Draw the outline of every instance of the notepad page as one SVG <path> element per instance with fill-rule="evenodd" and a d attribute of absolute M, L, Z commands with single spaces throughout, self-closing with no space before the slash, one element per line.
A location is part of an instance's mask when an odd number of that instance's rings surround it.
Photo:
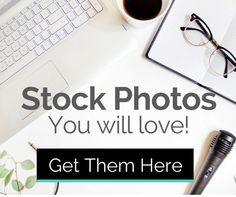
<path fill-rule="evenodd" d="M 229 27 L 228 28 L 223 40 L 221 44 L 224 46 L 234 54 L 235 57 L 236 55 L 236 15 L 235 15 Z"/>
<path fill-rule="evenodd" d="M 198 15 L 209 25 L 216 40 L 221 43 L 224 38 L 232 20 L 236 12 L 236 0 L 226 0 L 222 1 L 214 0 L 175 0 L 174 4 L 167 18 L 155 40 L 152 46 L 148 56 L 152 59 L 181 74 L 186 76 L 191 79 L 197 82 L 201 83 L 205 75 L 208 70 L 209 50 L 209 46 L 197 47 L 188 44 L 184 38 L 181 30 L 180 32 L 180 27 L 186 25 L 186 23 L 189 19 L 189 17 L 192 13 L 196 13 Z"/>
<path fill-rule="evenodd" d="M 234 72 L 229 75 L 227 79 L 226 79 L 223 77 L 219 76 L 215 76 L 211 74 L 209 72 L 204 76 L 203 85 L 210 87 L 217 92 L 221 93 L 222 94 L 227 97 L 236 102 L 236 91 L 235 87 L 236 83 L 236 73 Z M 236 13 L 235 15 L 229 26 L 225 35 L 221 43 L 219 44 L 231 51 L 233 55 L 236 56 Z"/>

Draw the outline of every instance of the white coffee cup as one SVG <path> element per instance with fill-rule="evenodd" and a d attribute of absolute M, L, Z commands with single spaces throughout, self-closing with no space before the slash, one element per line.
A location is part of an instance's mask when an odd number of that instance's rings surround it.
<path fill-rule="evenodd" d="M 147 20 L 141 20 L 134 18 L 128 14 L 124 6 L 124 0 L 115 0 L 117 1 L 117 5 L 119 9 L 120 12 L 127 22 L 131 25 L 135 27 L 142 27 L 147 26 L 147 25 L 157 21 L 165 15 L 167 11 L 171 4 L 172 0 L 161 0 L 162 2 L 162 7 L 158 15 L 154 18 Z"/>

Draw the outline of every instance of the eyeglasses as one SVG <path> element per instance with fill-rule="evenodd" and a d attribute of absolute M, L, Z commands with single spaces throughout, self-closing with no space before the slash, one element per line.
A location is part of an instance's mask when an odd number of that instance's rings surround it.
<path fill-rule="evenodd" d="M 216 40 L 215 40 L 211 31 L 207 24 L 198 16 L 196 14 L 192 14 L 190 20 L 190 22 L 184 27 L 180 27 L 180 28 L 183 32 L 184 37 L 188 43 L 189 43 L 194 46 L 203 46 L 209 43 L 212 43 L 215 48 L 215 49 L 210 56 L 209 61 L 209 65 L 210 71 L 214 74 L 222 76 L 225 78 L 228 78 L 228 75 L 232 73 L 232 72 L 236 72 L 236 59 L 235 57 L 230 51 L 223 47 L 218 44 Z"/>

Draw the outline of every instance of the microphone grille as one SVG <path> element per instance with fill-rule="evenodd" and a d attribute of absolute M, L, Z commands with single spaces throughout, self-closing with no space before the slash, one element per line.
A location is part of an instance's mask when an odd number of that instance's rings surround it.
<path fill-rule="evenodd" d="M 212 141 L 210 147 L 212 148 L 214 145 L 217 138 L 217 136 L 215 136 Z"/>
<path fill-rule="evenodd" d="M 234 135 L 226 131 L 220 130 L 222 131 L 219 131 L 218 135 L 214 137 L 211 144 L 211 148 L 212 148 L 217 151 L 225 155 L 229 154 L 229 153 L 231 150 L 235 142 L 236 138 Z"/>

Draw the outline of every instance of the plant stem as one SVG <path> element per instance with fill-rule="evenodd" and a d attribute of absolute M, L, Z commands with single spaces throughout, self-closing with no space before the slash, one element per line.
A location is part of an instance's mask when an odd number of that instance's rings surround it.
<path fill-rule="evenodd" d="M 16 182 L 18 189 L 18 194 L 21 194 L 19 183 L 18 180 L 19 182 L 18 178 L 17 163 L 15 159 L 14 160 L 14 156 L 13 158 L 9 153 L 8 156 L 6 159 L 4 164 L 7 164 L 5 163 L 9 160 L 12 160 L 14 164 L 15 168 L 14 170 L 16 178 Z M 5 185 L 4 187 L 4 192 L 5 190 Z"/>
<path fill-rule="evenodd" d="M 18 189 L 18 194 L 22 195 L 21 194 L 20 188 L 21 189 L 19 185 L 19 184 L 18 180 L 19 182 L 18 176 L 17 163 L 15 159 L 14 160 L 14 156 L 13 158 L 10 154 L 9 156 L 10 158 L 8 159 L 11 159 L 13 161 L 15 168 L 14 170 L 16 178 L 16 182 Z"/>
<path fill-rule="evenodd" d="M 21 190 L 20 192 L 21 189 L 19 185 L 19 184 L 18 180 L 19 182 L 18 176 L 17 167 L 17 163 L 14 159 L 15 169 L 16 181 L 18 189 L 18 194 L 21 194 Z"/>

